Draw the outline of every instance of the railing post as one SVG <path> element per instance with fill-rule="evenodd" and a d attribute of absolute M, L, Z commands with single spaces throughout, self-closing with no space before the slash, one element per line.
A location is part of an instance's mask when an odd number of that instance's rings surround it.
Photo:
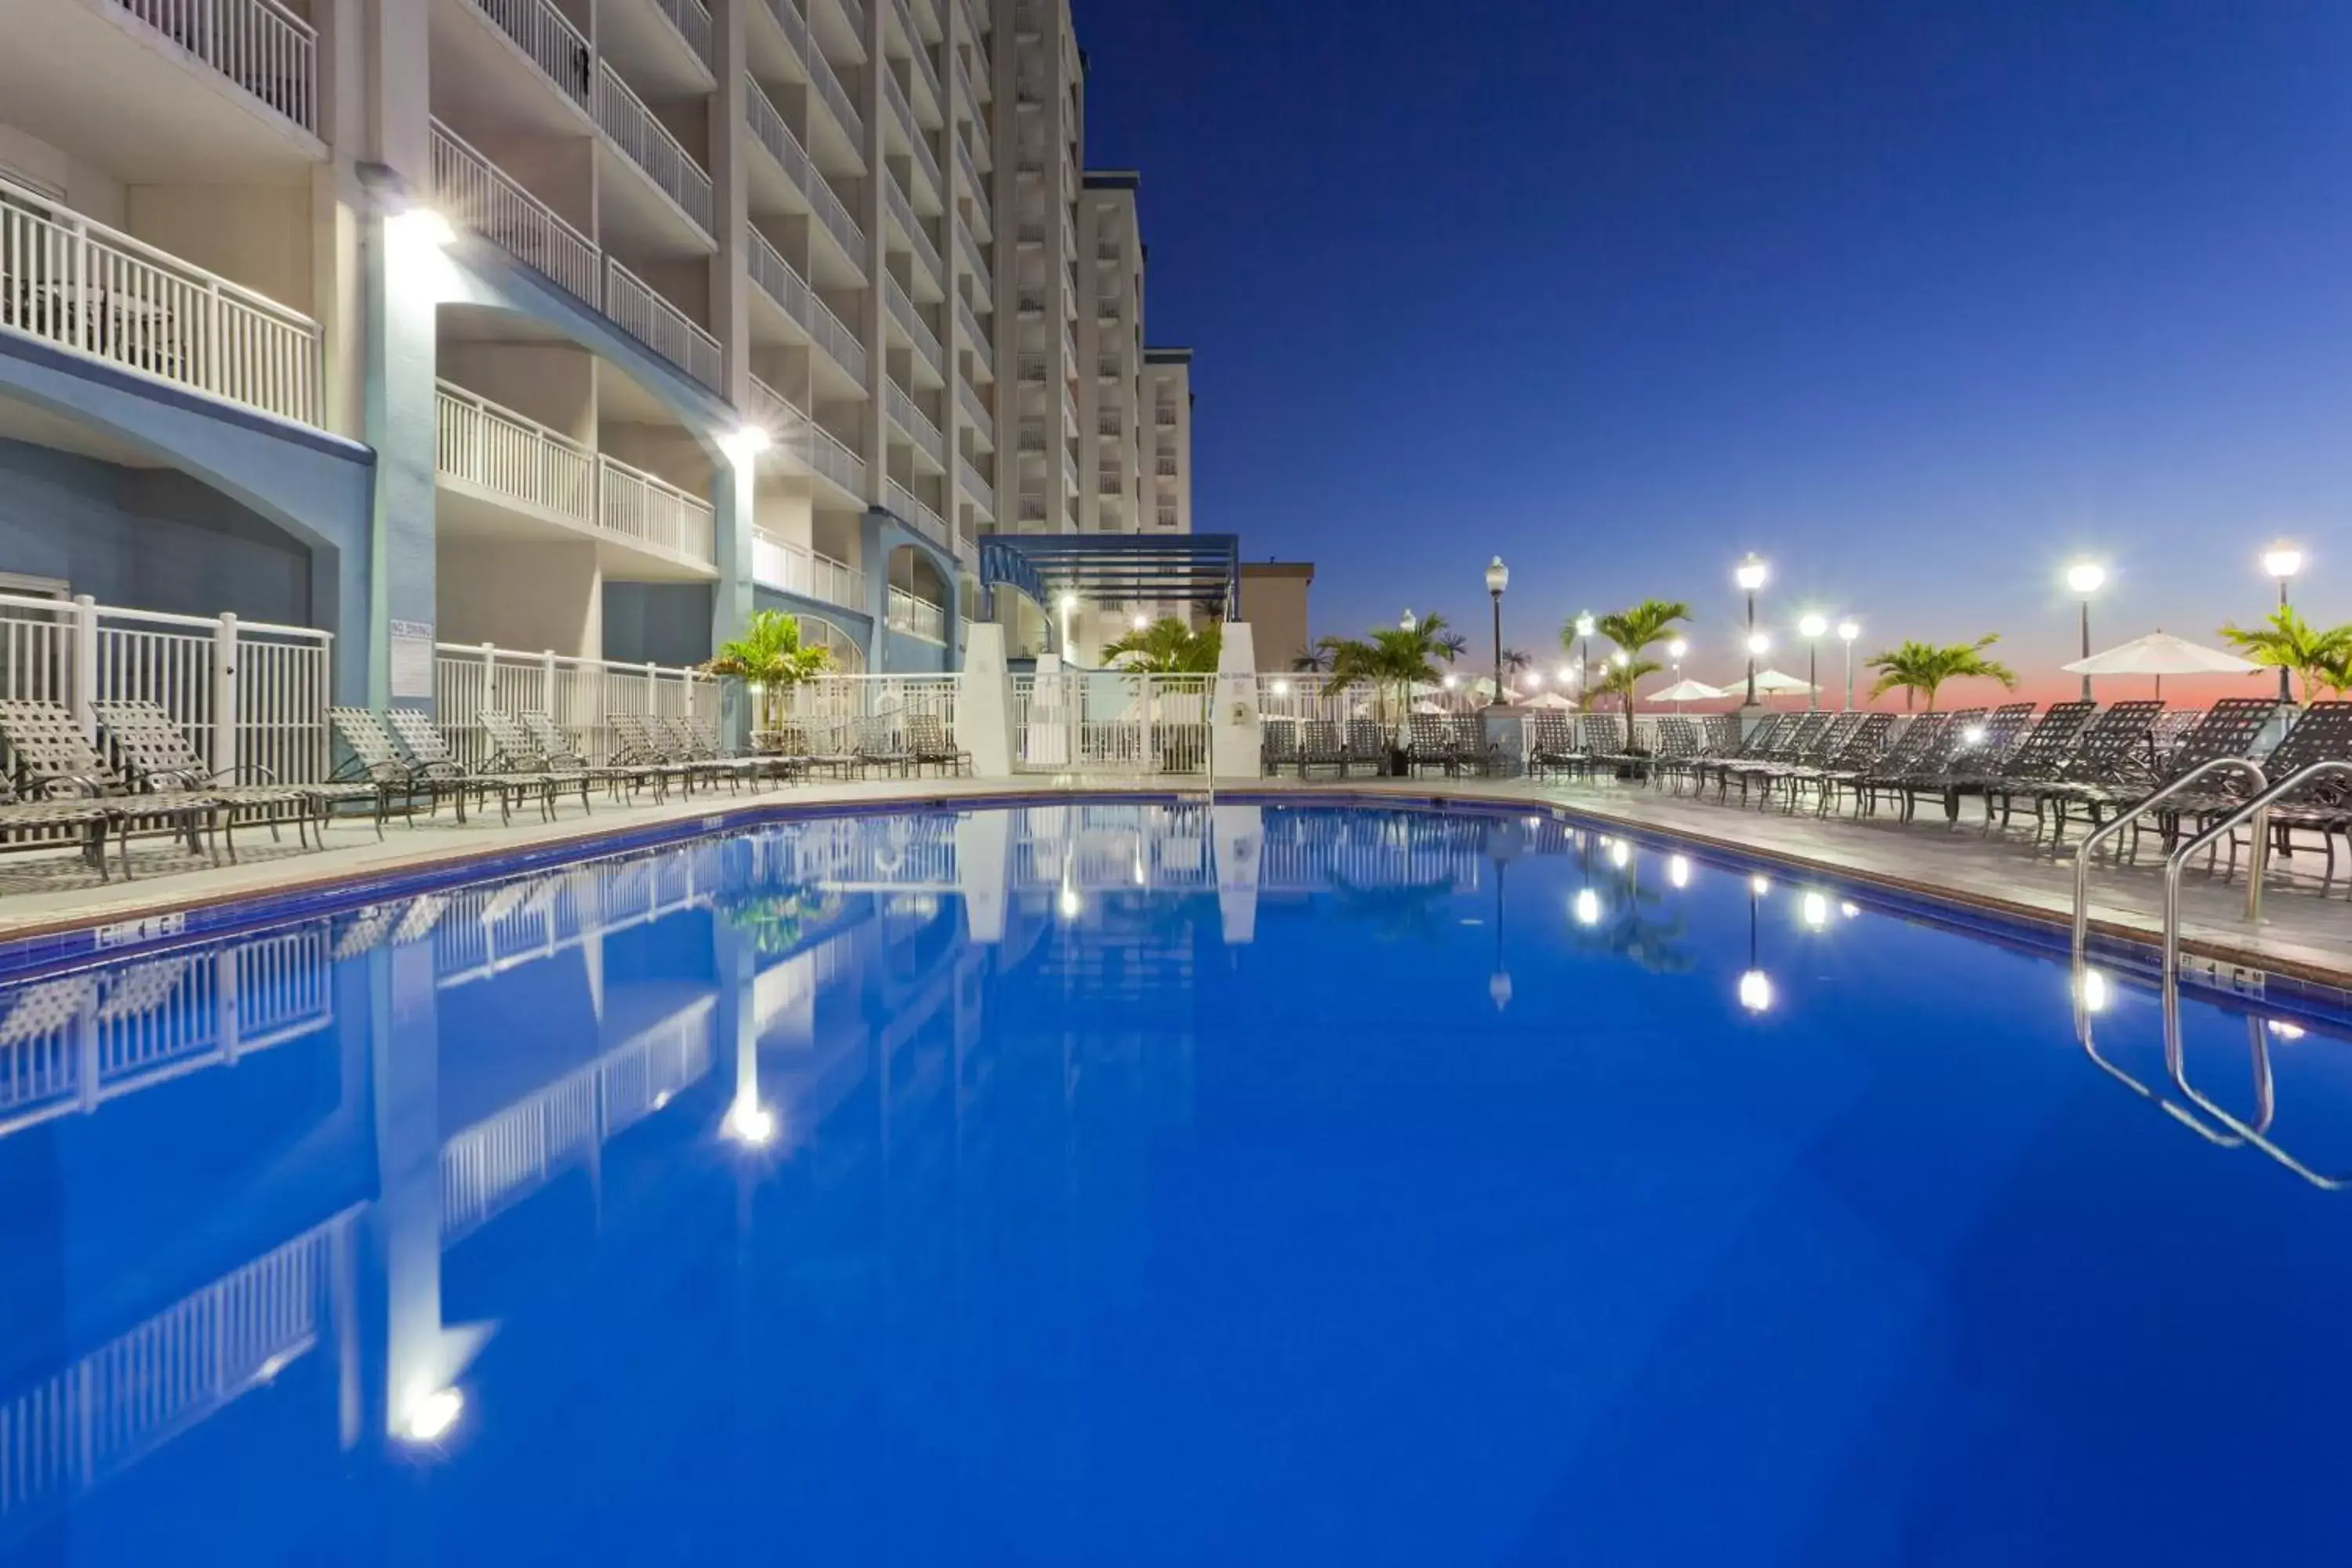
<path fill-rule="evenodd" d="M 99 616 L 92 595 L 75 595 L 73 618 L 71 623 L 70 686 L 69 704 L 77 724 L 87 737 L 96 737 L 94 708 L 99 688 Z"/>
<path fill-rule="evenodd" d="M 541 707 L 551 716 L 551 721 L 560 724 L 563 721 L 557 714 L 557 657 L 551 649 L 542 651 L 542 679 Z"/>
<path fill-rule="evenodd" d="M 233 781 L 240 777 L 238 694 L 236 678 L 238 649 L 237 617 L 232 613 L 224 613 L 215 624 L 213 657 L 212 726 L 210 764 L 216 776 Z"/>

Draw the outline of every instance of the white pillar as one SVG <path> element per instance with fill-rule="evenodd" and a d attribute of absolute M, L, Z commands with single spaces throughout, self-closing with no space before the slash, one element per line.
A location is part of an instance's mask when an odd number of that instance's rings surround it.
<path fill-rule="evenodd" d="M 212 730 L 210 741 L 209 765 L 215 775 L 226 780 L 237 779 L 239 721 L 236 676 L 237 647 L 237 622 L 235 614 L 224 613 L 215 624 L 212 675 Z"/>
<path fill-rule="evenodd" d="M 98 613 L 93 596 L 86 594 L 74 595 L 75 611 L 71 624 L 70 705 L 76 721 L 87 738 L 96 739 L 94 707 L 98 689 L 99 659 Z"/>
<path fill-rule="evenodd" d="M 1007 867 L 1012 814 L 1002 811 L 980 811 L 959 817 L 955 830 L 958 890 L 964 905 L 968 939 L 976 943 L 993 944 L 1003 941 L 1007 903 Z"/>
<path fill-rule="evenodd" d="M 1011 697 L 1003 628 L 992 623 L 974 623 L 970 626 L 963 667 L 957 679 L 955 735 L 958 745 L 971 753 L 974 776 L 983 778 L 1006 778 L 1012 774 L 1012 727 Z"/>
<path fill-rule="evenodd" d="M 1219 805 L 1213 808 L 1215 863 L 1223 939 L 1229 947 L 1254 942 L 1262 851 L 1262 810 L 1257 806 Z"/>
<path fill-rule="evenodd" d="M 1218 779 L 1255 780 L 1261 776 L 1261 729 L 1255 651 L 1251 627 L 1246 623 L 1225 623 L 1212 700 L 1211 748 L 1213 775 Z"/>

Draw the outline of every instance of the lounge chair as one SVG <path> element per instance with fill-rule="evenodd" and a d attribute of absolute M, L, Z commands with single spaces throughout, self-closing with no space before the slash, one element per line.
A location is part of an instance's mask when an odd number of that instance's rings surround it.
<path fill-rule="evenodd" d="M 376 799 L 380 793 L 372 785 L 345 783 L 316 784 L 240 784 L 222 781 L 164 710 L 151 701 L 133 700 L 94 704 L 94 714 L 124 774 L 143 793 L 202 795 L 216 803 L 219 830 L 230 859 L 235 861 L 234 826 L 240 821 L 265 823 L 276 839 L 280 825 L 290 820 L 297 828 L 298 840 L 307 844 L 314 830 L 321 846 L 326 821 L 334 804 L 346 799 Z M 376 814 L 376 832 L 382 837 L 382 810 Z"/>
<path fill-rule="evenodd" d="M 104 827 L 115 838 L 119 864 L 127 879 L 131 874 L 127 845 L 133 837 L 169 837 L 184 840 L 194 853 L 209 854 L 204 835 L 222 808 L 210 793 L 189 791 L 143 794 L 100 756 L 70 713 L 55 703 L 36 700 L 0 700 L 0 747 L 5 749 L 12 798 L 22 805 L 57 805 L 77 798 L 103 804 Z M 82 840 L 86 859 L 102 852 L 102 843 L 94 831 Z M 64 827 L 66 821 L 47 821 L 28 812 L 24 819 L 27 826 Z M 104 878 L 102 859 L 92 859 Z"/>
<path fill-rule="evenodd" d="M 1990 747 L 1981 749 L 1948 772 L 1945 786 L 1951 795 L 1979 794 L 1983 798 L 1986 823 L 1992 824 L 1995 797 L 2015 786 L 2054 779 L 2063 771 L 2096 709 L 2095 703 L 2086 699 L 2053 704 L 1995 756 Z M 2000 822 L 2006 826 L 2009 814 L 2004 809 Z"/>
<path fill-rule="evenodd" d="M 1849 711 L 1830 714 L 1810 713 L 1805 718 L 1815 721 L 1800 727 L 1808 731 L 1797 742 L 1788 759 L 1766 761 L 1742 769 L 1736 774 L 1741 784 L 1744 802 L 1751 786 L 1757 791 L 1759 809 L 1770 801 L 1775 786 L 1801 773 L 1810 773 L 1827 768 L 1842 757 L 1852 736 L 1861 728 L 1866 713 Z"/>
<path fill-rule="evenodd" d="M 888 718 L 877 716 L 859 721 L 852 747 L 857 771 L 861 776 L 877 771 L 893 776 L 910 777 L 914 768 L 914 755 Z"/>
<path fill-rule="evenodd" d="M 721 746 L 714 728 L 707 731 L 684 715 L 646 715 L 646 721 L 649 733 L 665 743 L 671 753 L 697 768 L 728 779 L 732 787 L 748 779 L 755 785 L 761 777 L 777 776 L 773 761 L 753 754 L 733 752 Z"/>
<path fill-rule="evenodd" d="M 1766 714 L 1742 734 L 1743 718 L 1736 714 L 1720 716 L 1730 721 L 1731 731 L 1727 743 L 1696 760 L 1688 771 L 1695 795 L 1701 794 L 1709 784 L 1721 781 L 1734 765 L 1766 760 L 1771 756 L 1789 721 L 1783 714 Z"/>
<path fill-rule="evenodd" d="M 529 748 L 543 760 L 549 771 L 584 773 L 606 783 L 614 798 L 621 799 L 623 786 L 652 785 L 657 801 L 663 797 L 669 771 L 658 766 L 633 766 L 618 763 L 592 763 L 571 735 L 555 725 L 551 715 L 541 710 L 524 710 L 514 715 L 528 737 Z"/>
<path fill-rule="evenodd" d="M 26 799 L 5 780 L 0 780 L 0 850 L 46 850 L 72 845 L 80 850 L 83 861 L 99 871 L 102 881 L 110 879 L 105 865 L 105 839 L 116 814 L 106 801 L 89 798 Z"/>
<path fill-rule="evenodd" d="M 2116 779 L 2128 778 L 2145 781 L 2156 773 L 2151 743 L 2152 729 L 2164 712 L 2161 700 L 2128 699 L 2100 711 L 2082 729 L 2072 749 L 2055 766 L 2041 765 L 2033 775 L 2000 780 L 1985 788 L 1986 808 L 1990 816 L 1996 799 L 2000 802 L 2001 823 L 2008 824 L 2019 799 L 2032 803 L 2035 811 L 2035 837 L 2040 838 L 2047 805 L 2082 786 L 2104 786 Z"/>
<path fill-rule="evenodd" d="M 1982 708 L 1923 714 L 1914 719 L 1886 756 L 1851 780 L 1858 815 L 1874 815 L 1881 800 L 1896 804 L 1903 820 L 1910 820 L 1919 792 L 1940 782 L 1962 742 L 1962 731 L 1983 717 Z"/>
<path fill-rule="evenodd" d="M 1713 782 L 1719 800 L 1727 797 L 1729 785 L 1742 773 L 1791 761 L 1797 746 L 1827 723 L 1827 715 L 1813 714 L 1790 716 L 1766 715 L 1736 752 L 1701 764 L 1699 772 L 1701 786 Z"/>
<path fill-rule="evenodd" d="M 1286 770 L 1297 770 L 1299 766 L 1299 721 L 1281 719 L 1265 721 L 1261 729 L 1261 772 L 1265 776 L 1275 776 Z"/>
<path fill-rule="evenodd" d="M 1313 769 L 1327 768 L 1344 779 L 1349 763 L 1339 721 L 1328 720 L 1302 721 L 1297 726 L 1298 736 L 1295 760 L 1303 781 Z"/>
<path fill-rule="evenodd" d="M 1699 767 L 1735 755 L 1741 746 L 1741 719 L 1737 713 L 1708 714 L 1696 722 L 1696 748 L 1685 754 L 1664 756 L 1652 767 L 1652 785 L 1678 791 L 1681 780 L 1696 778 Z M 1690 724 L 1694 721 L 1677 718 L 1676 723 Z"/>
<path fill-rule="evenodd" d="M 944 775 L 967 776 L 972 772 L 971 753 L 956 746 L 947 735 L 943 720 L 936 713 L 909 714 L 906 721 L 906 741 L 918 768 L 930 766 L 939 768 Z"/>
<path fill-rule="evenodd" d="M 1587 762 L 1567 714 L 1556 711 L 1537 711 L 1525 719 L 1527 762 L 1530 774 L 1579 771 Z"/>
<path fill-rule="evenodd" d="M 1415 775 L 1429 768 L 1439 768 L 1450 775 L 1458 772 L 1458 759 L 1454 733 L 1441 714 L 1416 714 L 1411 715 L 1404 753 L 1405 769 L 1408 775 Z"/>
<path fill-rule="evenodd" d="M 1911 819 L 1920 798 L 1932 794 L 1942 800 L 1948 820 L 1956 817 L 1964 782 L 1998 767 L 2018 742 L 2032 715 L 2032 703 L 2003 705 L 1988 714 L 1982 710 L 1959 710 L 1947 741 L 1941 763 L 1932 768 L 1922 766 L 1904 787 L 1904 819 Z"/>
<path fill-rule="evenodd" d="M 512 806 L 519 801 L 537 799 L 545 820 L 554 820 L 557 786 L 570 783 L 563 774 L 478 771 L 468 768 L 451 751 L 445 737 L 422 709 L 394 706 L 383 714 L 393 736 L 415 768 L 481 800 L 495 796 L 500 804 L 502 822 L 510 822 Z M 579 781 L 584 808 L 586 802 L 585 779 Z"/>
<path fill-rule="evenodd" d="M 604 783 L 614 799 L 619 800 L 618 772 L 591 768 L 584 760 L 568 752 L 553 752 L 517 716 L 499 710 L 486 708 L 479 710 L 477 717 L 494 751 L 486 773 L 541 775 L 548 779 L 551 791 L 578 789 L 584 811 L 591 809 L 589 792 L 592 784 Z"/>
<path fill-rule="evenodd" d="M 2053 846 L 2063 836 L 2069 805 L 2084 806 L 2091 826 L 2118 816 L 2128 816 L 2136 849 L 2147 803 L 2170 783 L 2211 762 L 2228 758 L 2250 758 L 2280 706 L 2275 697 L 2227 699 L 2215 703 L 2148 775 L 2122 777 L 2106 784 L 2085 782 L 2057 791 L 2051 797 L 2054 816 Z M 2199 790 L 2208 815 L 2215 812 L 2214 799 L 2242 798 L 2251 782 L 2241 774 L 2221 774 Z M 2183 814 L 2168 802 L 2154 816 L 2168 843 L 2175 837 Z"/>
<path fill-rule="evenodd" d="M 2284 856 L 2293 852 L 2292 832 L 2299 828 L 2317 832 L 2326 858 L 2324 883 L 2333 882 L 2336 859 L 2334 838 L 2341 834 L 2352 845 L 2352 775 L 2333 773 L 2311 782 L 2268 808 L 2268 820 L 2277 851 Z M 2299 711 L 2285 737 L 2262 760 L 2269 787 L 2283 784 L 2305 771 L 2326 763 L 2352 763 L 2352 700 L 2314 702 Z M 2191 820 L 2200 831 L 2226 811 L 2234 811 L 2242 801 L 2236 798 L 2195 799 L 2176 796 L 2179 815 Z M 2233 868 L 2237 845 L 2233 836 L 2230 849 Z"/>
<path fill-rule="evenodd" d="M 332 775 L 334 782 L 356 784 L 377 791 L 380 813 L 388 813 L 394 798 L 404 799 L 409 825 L 415 826 L 415 805 L 420 795 L 428 800 L 435 814 L 442 798 L 451 799 L 457 821 L 465 821 L 467 789 L 464 770 L 453 763 L 445 768 L 422 768 L 404 753 L 383 715 L 368 709 L 335 707 L 328 710 L 331 726 L 349 754 Z"/>
<path fill-rule="evenodd" d="M 1850 714 L 1855 723 L 1834 727 L 1840 735 L 1816 763 L 1786 770 L 1773 776 L 1771 784 L 1780 786 L 1787 809 L 1793 812 L 1800 797 L 1807 789 L 1814 792 L 1816 815 L 1825 815 L 1842 784 L 1872 769 L 1885 755 L 1895 731 L 1897 716 L 1885 711 Z"/>

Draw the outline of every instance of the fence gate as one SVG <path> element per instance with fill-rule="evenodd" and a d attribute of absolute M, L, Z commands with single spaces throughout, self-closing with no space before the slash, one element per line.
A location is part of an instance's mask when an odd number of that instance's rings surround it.
<path fill-rule="evenodd" d="M 1209 766 L 1209 702 L 1213 678 L 1202 675 L 1141 675 L 1101 669 L 1016 678 L 1013 693 L 1015 769 L 1026 773 L 1081 773 L 1189 776 L 1205 775 Z"/>

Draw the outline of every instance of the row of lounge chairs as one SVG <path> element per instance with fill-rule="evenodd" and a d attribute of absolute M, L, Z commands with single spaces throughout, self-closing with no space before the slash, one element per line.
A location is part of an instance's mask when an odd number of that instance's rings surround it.
<path fill-rule="evenodd" d="M 1376 719 L 1278 721 L 1263 725 L 1260 763 L 1267 774 L 1295 770 L 1302 778 L 1327 768 L 1343 778 L 1364 767 L 1377 774 L 1393 771 L 1411 776 L 1439 769 L 1449 775 L 1492 773 L 1503 767 L 1503 755 L 1486 736 L 1484 720 L 1475 714 L 1415 714 L 1410 719 L 1402 746 L 1392 745 L 1388 728 Z"/>
<path fill-rule="evenodd" d="M 2159 801 L 2164 791 L 2200 768 L 2221 760 L 2258 761 L 2273 785 L 2321 763 L 2352 761 L 2352 702 L 2319 702 L 2294 710 L 2284 736 L 2265 755 L 2258 750 L 2281 712 L 2274 698 L 2239 698 L 2196 711 L 2167 711 L 2159 700 L 2126 700 L 2101 709 L 2088 700 L 1968 709 L 1922 715 L 1897 728 L 1894 715 L 1849 712 L 1769 715 L 1743 735 L 1737 716 L 1661 720 L 1654 751 L 1625 752 L 1611 719 L 1609 733 L 1530 736 L 1530 766 L 1571 773 L 1639 760 L 1654 786 L 1720 801 L 1827 813 L 1843 807 L 1861 816 L 1888 811 L 1909 822 L 1927 801 L 1956 818 L 1965 797 L 1979 800 L 1985 827 L 2008 827 L 2023 810 L 2032 812 L 2034 837 L 2062 843 L 2070 828 L 2126 819 L 2133 842 L 2153 830 L 2168 845 L 2234 812 L 2246 797 L 2247 775 L 2223 771 Z M 2352 793 L 2340 774 L 2320 780 L 2272 811 L 2269 819 L 2282 850 L 2297 829 L 2319 835 L 2333 875 L 2336 837 L 2352 837 Z"/>

